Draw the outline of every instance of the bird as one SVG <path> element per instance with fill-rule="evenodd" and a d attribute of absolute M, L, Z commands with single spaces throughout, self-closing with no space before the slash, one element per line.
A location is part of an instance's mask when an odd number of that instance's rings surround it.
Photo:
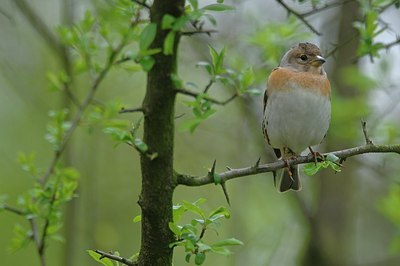
<path fill-rule="evenodd" d="M 317 153 L 310 147 L 321 143 L 327 134 L 331 118 L 331 86 L 323 65 L 326 61 L 317 45 L 307 42 L 302 42 L 294 46 L 284 54 L 278 67 L 272 70 L 268 78 L 267 85 L 264 95 L 264 112 L 262 124 L 262 128 L 265 140 L 274 150 L 277 157 L 285 161 L 286 166 L 282 172 L 278 188 L 279 193 L 291 190 L 300 191 L 302 187 L 299 175 L 298 165 L 289 165 L 288 160 L 299 155 L 308 147 L 316 160 Z"/>

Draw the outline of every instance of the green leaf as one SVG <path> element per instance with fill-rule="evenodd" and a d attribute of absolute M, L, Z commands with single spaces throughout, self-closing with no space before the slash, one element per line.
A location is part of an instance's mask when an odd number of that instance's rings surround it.
<path fill-rule="evenodd" d="M 169 222 L 169 227 L 172 232 L 179 238 L 181 234 L 181 228 L 179 226 L 172 222 Z"/>
<path fill-rule="evenodd" d="M 101 255 L 92 250 L 87 250 L 88 254 L 96 261 L 102 264 L 103 265 L 108 266 L 112 266 L 114 265 L 112 261 L 108 258 L 101 258 Z"/>
<path fill-rule="evenodd" d="M 10 251 L 14 252 L 24 247 L 25 247 L 31 242 L 32 238 L 32 234 L 31 232 L 20 225 L 15 223 L 13 231 L 14 235 L 12 239 L 9 247 Z"/>
<path fill-rule="evenodd" d="M 164 41 L 163 48 L 163 53 L 166 55 L 172 55 L 174 50 L 174 45 L 176 32 L 174 31 L 170 31 L 167 35 Z"/>
<path fill-rule="evenodd" d="M 138 215 L 134 217 L 133 220 L 134 223 L 140 222 L 142 220 L 142 216 L 140 215 Z"/>
<path fill-rule="evenodd" d="M 233 238 L 229 238 L 224 240 L 218 241 L 212 244 L 211 247 L 215 248 L 216 247 L 233 246 L 237 245 L 241 245 L 245 244 L 241 241 L 237 239 Z"/>
<path fill-rule="evenodd" d="M 199 215 L 204 219 L 206 218 L 204 217 L 206 217 L 204 212 L 200 207 L 195 204 L 197 203 L 192 203 L 187 201 L 183 201 L 183 206 L 189 211 L 195 213 Z"/>
<path fill-rule="evenodd" d="M 202 10 L 213 11 L 219 11 L 217 12 L 224 11 L 229 11 L 234 10 L 236 9 L 232 6 L 227 5 L 219 3 L 217 4 L 211 4 L 203 7 Z"/>
<path fill-rule="evenodd" d="M 174 16 L 167 14 L 163 16 L 162 21 L 162 28 L 163 30 L 167 29 L 171 29 L 174 24 L 176 20 L 176 18 Z"/>
<path fill-rule="evenodd" d="M 219 247 L 211 247 L 211 252 L 217 254 L 227 256 L 231 255 L 231 253 L 228 248 L 217 246 Z"/>
<path fill-rule="evenodd" d="M 198 265 L 202 265 L 204 262 L 206 258 L 206 255 L 203 253 L 196 253 L 195 258 L 195 264 Z"/>
<path fill-rule="evenodd" d="M 230 218 L 230 214 L 228 210 L 225 207 L 221 206 L 220 207 L 211 212 L 208 217 L 209 217 L 209 219 L 213 221 L 222 217 L 229 218 Z"/>
<path fill-rule="evenodd" d="M 143 70 L 143 71 L 147 72 L 151 70 L 154 65 L 155 61 L 153 57 L 151 56 L 145 56 L 139 59 L 139 63 L 141 66 Z"/>
<path fill-rule="evenodd" d="M 189 2 L 195 11 L 196 10 L 198 9 L 198 0 L 189 0 Z"/>
<path fill-rule="evenodd" d="M 137 138 L 134 140 L 134 144 L 135 146 L 140 152 L 145 153 L 148 151 L 148 147 L 146 143 L 144 143 L 141 139 Z"/>
<path fill-rule="evenodd" d="M 154 23 L 150 23 L 144 28 L 140 36 L 140 39 L 139 44 L 140 50 L 147 50 L 151 44 L 154 40 L 156 35 L 157 29 L 157 25 Z"/>
<path fill-rule="evenodd" d="M 173 208 L 173 221 L 176 222 L 180 221 L 182 217 L 182 216 L 187 210 L 184 206 L 180 205 L 174 205 Z"/>
<path fill-rule="evenodd" d="M 303 167 L 303 171 L 305 175 L 311 176 L 315 175 L 321 168 L 322 167 L 322 163 L 317 163 L 316 165 L 313 161 L 313 163 L 309 163 L 304 165 Z"/>
<path fill-rule="evenodd" d="M 198 249 L 198 251 L 201 253 L 203 253 L 211 250 L 211 247 L 208 245 L 201 242 L 199 242 L 197 243 Z"/>
<path fill-rule="evenodd" d="M 190 260 L 192 253 L 187 253 L 185 257 L 185 260 L 188 264 L 190 261 Z"/>
<path fill-rule="evenodd" d="M 188 22 L 190 18 L 187 16 L 183 15 L 181 16 L 177 19 L 176 20 L 173 25 L 172 30 L 175 31 L 180 31 L 183 26 Z"/>

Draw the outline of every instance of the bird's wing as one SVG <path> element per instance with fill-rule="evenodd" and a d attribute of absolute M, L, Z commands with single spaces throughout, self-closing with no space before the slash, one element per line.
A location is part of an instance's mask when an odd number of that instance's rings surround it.
<path fill-rule="evenodd" d="M 264 111 L 265 113 L 267 103 L 268 101 L 268 82 L 267 84 L 267 89 L 265 90 L 263 102 L 264 106 Z M 266 124 L 268 122 L 264 121 L 263 126 L 263 133 L 269 145 L 271 145 L 269 140 L 268 135 Z M 275 155 L 279 158 L 281 157 L 281 153 L 280 149 L 277 149 L 273 148 Z M 276 68 L 271 71 L 273 72 L 275 71 L 279 68 Z"/>

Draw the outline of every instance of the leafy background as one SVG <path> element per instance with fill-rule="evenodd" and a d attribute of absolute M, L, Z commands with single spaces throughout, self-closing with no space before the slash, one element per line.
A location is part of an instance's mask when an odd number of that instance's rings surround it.
<path fill-rule="evenodd" d="M 319 235 L 319 244 L 326 257 L 336 256 L 349 265 L 397 265 L 400 261 L 399 214 L 398 155 L 366 155 L 347 161 L 342 173 L 334 174 L 324 170 L 315 177 L 304 177 L 304 190 L 298 194 L 278 194 L 273 186 L 272 175 L 266 174 L 230 181 L 227 186 L 231 200 L 231 219 L 223 220 L 218 230 L 219 236 L 210 230 L 206 236 L 211 242 L 223 238 L 234 237 L 244 242 L 244 246 L 231 248 L 234 254 L 227 258 L 211 254 L 204 265 L 298 265 Z M 87 249 L 117 250 L 127 258 L 140 248 L 140 225 L 131 221 L 140 211 L 136 203 L 140 189 L 139 155 L 128 145 L 115 146 L 114 139 L 104 132 L 101 118 L 98 125 L 82 126 L 74 135 L 67 154 L 69 161 L 79 172 L 79 196 L 66 206 L 61 234 L 65 242 L 51 241 L 49 247 L 49 265 L 97 265 L 86 253 Z M 18 196 L 30 188 L 33 180 L 21 170 L 18 153 L 35 153 L 36 165 L 45 169 L 51 157 L 52 147 L 45 138 L 49 121 L 48 110 L 58 110 L 63 101 L 60 94 L 54 91 L 54 75 L 58 76 L 61 69 L 59 58 L 33 29 L 12 1 L 1 1 L 0 6 L 0 26 L 2 37 L 0 44 L 1 158 L 0 195 L 8 195 L 7 202 L 16 202 Z M 368 123 L 370 136 L 375 143 L 396 143 L 399 139 L 399 84 L 396 78 L 400 70 L 398 45 L 386 50 L 379 43 L 389 43 L 395 39 L 399 23 L 399 10 L 392 6 L 385 10 L 378 21 L 372 6 L 362 5 L 360 9 L 370 22 L 354 24 L 361 36 L 358 52 L 345 45 L 339 49 L 349 56 L 334 55 L 329 57 L 326 68 L 333 84 L 331 128 L 324 143 L 317 150 L 326 151 L 359 145 L 364 142 L 359 121 L 363 117 Z M 179 77 L 202 88 L 208 84 L 210 76 L 198 62 L 211 62 L 209 45 L 219 52 L 226 46 L 224 63 L 237 71 L 250 67 L 254 72 L 254 89 L 263 92 L 268 72 L 277 65 L 282 53 L 299 40 L 319 43 L 326 55 L 334 48 L 343 28 L 354 29 L 352 25 L 339 25 L 341 13 L 339 9 L 331 9 L 320 15 L 312 16 L 310 21 L 324 34 L 320 37 L 311 34 L 307 28 L 274 1 L 234 1 L 226 3 L 236 6 L 235 11 L 216 14 L 218 32 L 210 37 L 203 35 L 185 37 L 181 42 Z M 244 95 L 223 107 L 214 105 L 210 108 L 217 111 L 199 124 L 192 134 L 186 130 L 195 117 L 188 103 L 191 99 L 181 95 L 177 100 L 175 167 L 178 172 L 205 175 L 216 158 L 218 171 L 223 171 L 225 166 L 240 167 L 254 164 L 260 155 L 263 163 L 274 160 L 261 134 L 262 95 Z M 113 125 L 136 123 L 140 118 L 139 114 L 116 114 L 120 107 L 135 107 L 140 105 L 144 95 L 145 75 L 136 64 L 126 64 L 112 70 L 102 85 L 96 100 L 105 103 L 108 114 L 101 114 L 113 118 Z M 14 253 L 9 250 L 15 224 L 26 225 L 20 217 L 2 212 L 0 216 L 0 256 L 2 265 L 39 265 L 33 245 Z M 208 200 L 202 204 L 207 213 L 226 203 L 222 190 L 217 186 L 209 185 L 197 188 L 177 187 L 174 201 L 179 204 L 184 200 L 193 202 L 202 197 Z M 61 24 L 64 10 L 63 1 L 30 1 L 29 3 L 51 29 L 55 29 Z M 86 10 L 103 15 L 111 25 L 120 25 L 119 17 L 106 9 L 111 1 L 74 1 L 74 16 L 76 20 L 84 19 Z M 227 99 L 233 92 L 218 83 L 210 90 L 217 99 Z M 87 74 L 81 74 L 75 82 L 80 95 L 89 85 Z M 287 1 L 299 10 L 309 10 L 312 4 L 307 1 Z M 186 265 L 183 251 L 178 249 L 174 256 L 174 265 Z M 354 60 L 357 56 L 361 57 L 358 65 L 342 67 L 343 60 Z M 371 1 L 378 7 L 394 1 Z M 96 120 L 97 113 L 94 106 L 89 119 Z M 101 54 L 105 52 L 97 47 L 95 52 Z"/>

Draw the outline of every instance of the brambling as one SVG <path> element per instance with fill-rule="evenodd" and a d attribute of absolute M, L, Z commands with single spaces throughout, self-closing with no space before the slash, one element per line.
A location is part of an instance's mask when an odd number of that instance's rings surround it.
<path fill-rule="evenodd" d="M 267 88 L 264 95 L 264 115 L 262 125 L 265 138 L 269 145 L 273 147 L 276 155 L 285 161 L 291 157 L 299 155 L 308 147 L 315 157 L 316 156 L 310 147 L 321 143 L 325 136 L 329 127 L 331 114 L 330 89 L 330 83 L 322 66 L 326 60 L 321 56 L 321 52 L 317 45 L 308 42 L 304 43 L 300 43 L 289 50 L 283 57 L 278 67 L 273 70 L 270 75 L 267 84 Z M 297 191 L 301 190 L 301 184 L 297 165 L 293 166 L 288 165 L 282 172 L 280 182 L 278 188 L 278 192 L 284 192 L 291 189 Z"/>

